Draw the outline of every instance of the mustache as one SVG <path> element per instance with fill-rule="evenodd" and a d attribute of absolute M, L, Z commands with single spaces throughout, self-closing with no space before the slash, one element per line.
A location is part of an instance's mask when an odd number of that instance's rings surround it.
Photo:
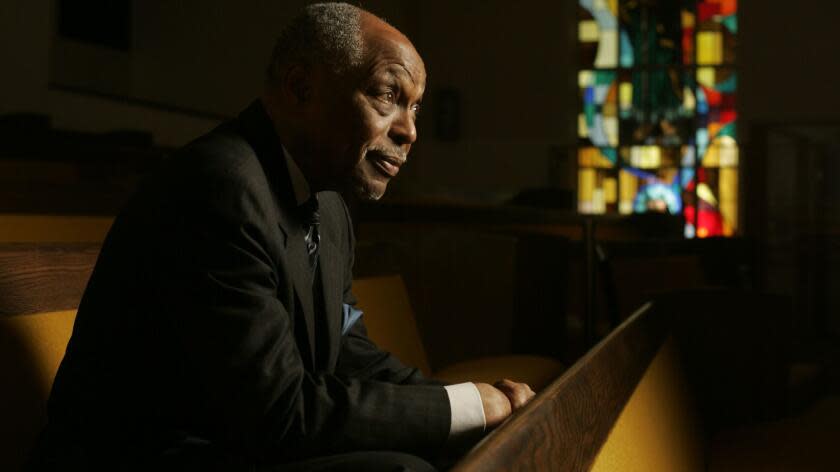
<path fill-rule="evenodd" d="M 371 152 L 379 154 L 393 159 L 397 159 L 400 163 L 404 163 L 407 159 L 407 153 L 401 149 L 397 148 L 374 147 L 367 149 L 366 154 Z"/>

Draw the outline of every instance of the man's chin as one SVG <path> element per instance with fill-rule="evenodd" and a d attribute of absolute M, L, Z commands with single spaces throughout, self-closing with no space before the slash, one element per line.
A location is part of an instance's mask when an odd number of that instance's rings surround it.
<path fill-rule="evenodd" d="M 382 198 L 386 191 L 388 182 L 375 179 L 365 179 L 354 182 L 352 191 L 354 196 L 360 200 L 365 201 L 376 201 Z"/>

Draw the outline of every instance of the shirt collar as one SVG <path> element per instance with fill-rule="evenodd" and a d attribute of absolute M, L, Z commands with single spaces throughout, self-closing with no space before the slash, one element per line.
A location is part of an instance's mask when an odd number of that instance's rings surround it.
<path fill-rule="evenodd" d="M 297 205 L 299 206 L 305 203 L 312 195 L 310 187 L 306 178 L 284 145 L 282 148 L 291 182 L 293 192 Z"/>

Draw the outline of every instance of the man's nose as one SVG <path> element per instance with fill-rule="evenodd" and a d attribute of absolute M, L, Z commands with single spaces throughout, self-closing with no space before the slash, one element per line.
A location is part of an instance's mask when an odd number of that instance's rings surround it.
<path fill-rule="evenodd" d="M 408 109 L 402 109 L 392 122 L 389 134 L 392 140 L 399 145 L 412 144 L 417 140 L 417 132 L 415 122 L 415 118 L 412 111 Z"/>

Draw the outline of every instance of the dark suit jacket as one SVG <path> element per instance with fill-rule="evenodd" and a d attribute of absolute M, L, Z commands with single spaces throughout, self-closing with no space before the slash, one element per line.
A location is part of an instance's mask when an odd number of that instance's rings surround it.
<path fill-rule="evenodd" d="M 336 452 L 371 449 L 428 452 L 438 449 L 447 438 L 450 419 L 448 398 L 443 388 L 425 381 L 416 369 L 407 368 L 369 341 L 361 321 L 342 337 L 342 303 L 355 303 L 351 288 L 354 240 L 347 208 L 338 193 L 322 192 L 317 195 L 321 211 L 320 277 L 314 298 L 301 223 L 279 141 L 262 106 L 257 101 L 242 114 L 176 153 L 155 177 L 146 182 L 114 222 L 81 303 L 73 335 L 55 381 L 49 405 L 49 424 L 37 453 L 44 463 L 55 460 L 73 464 L 100 461 L 146 464 L 194 451 L 247 463 L 267 463 Z"/>

